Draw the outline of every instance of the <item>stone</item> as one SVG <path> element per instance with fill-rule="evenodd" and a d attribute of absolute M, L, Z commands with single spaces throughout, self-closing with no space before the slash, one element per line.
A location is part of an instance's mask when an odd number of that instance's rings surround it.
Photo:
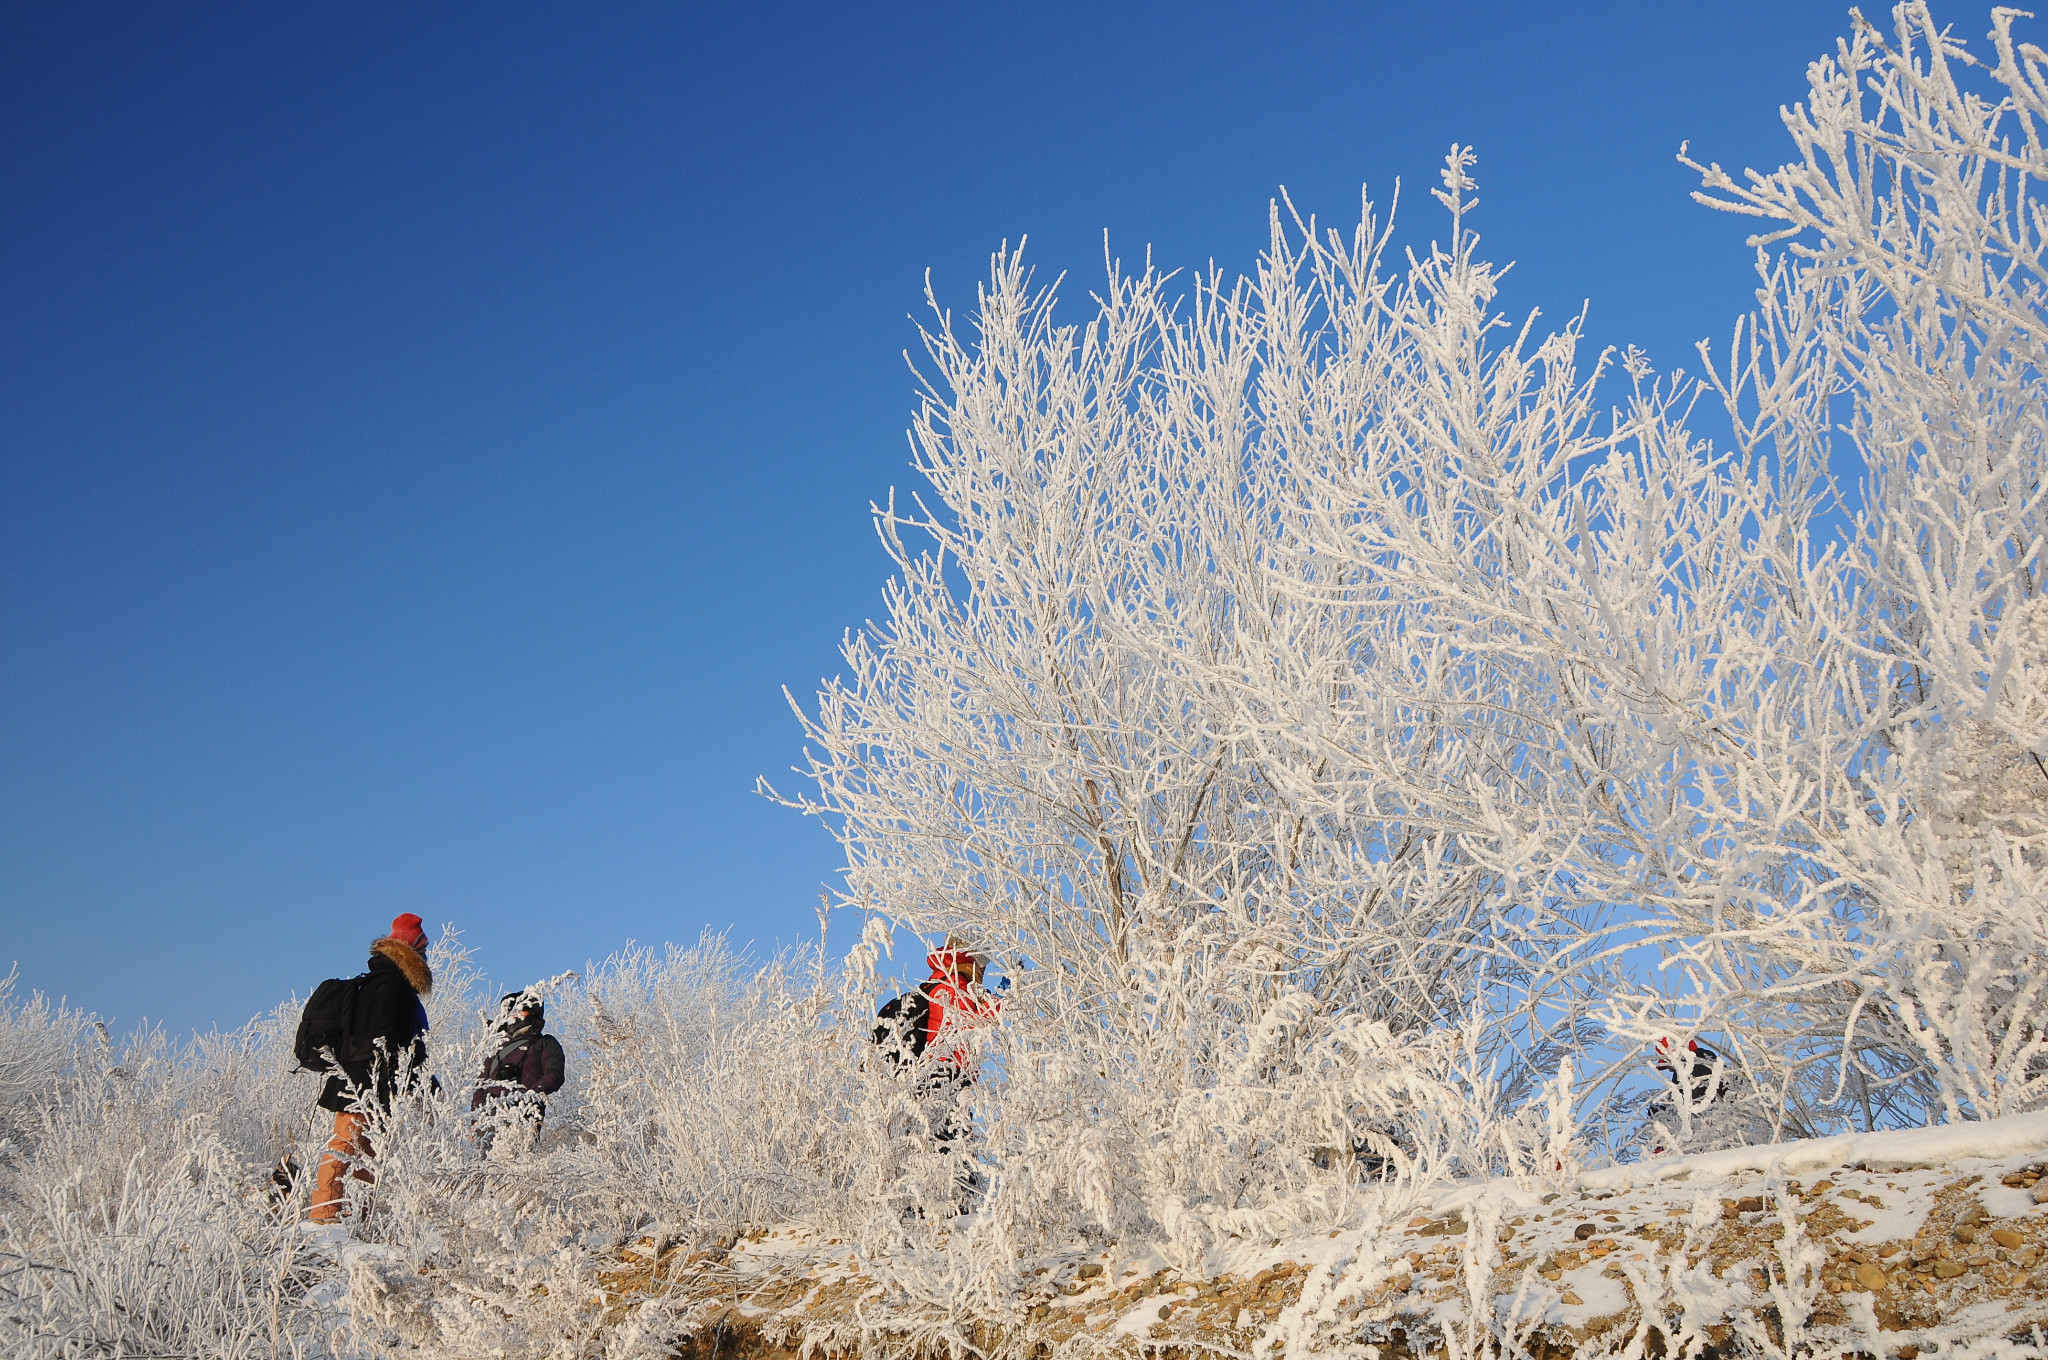
<path fill-rule="evenodd" d="M 1592 1222 L 1582 1222 L 1574 1230 L 1574 1238 L 1580 1241 L 1584 1241 L 1593 1237 L 1598 1230 Z"/>
<path fill-rule="evenodd" d="M 1100 1276 L 1104 1272 L 1101 1263 L 1083 1263 L 1078 1269 L 1077 1276 L 1081 1279 L 1092 1279 Z"/>
<path fill-rule="evenodd" d="M 1874 1264 L 1866 1263 L 1857 1266 L 1854 1272 L 1854 1276 L 1858 1284 L 1868 1291 L 1878 1291 L 1886 1288 L 1887 1278 L 1884 1271 Z"/>
<path fill-rule="evenodd" d="M 1568 1289 L 1564 1291 L 1560 1297 L 1560 1301 L 1567 1306 L 1577 1306 L 1582 1305 L 1583 1301 L 1574 1291 Z"/>
<path fill-rule="evenodd" d="M 1935 1262 L 1934 1273 L 1938 1279 L 1954 1279 L 1965 1273 L 1965 1266 L 1960 1262 L 1949 1260 Z"/>
<path fill-rule="evenodd" d="M 2035 1184 L 2030 1194 L 2031 1199 L 2036 1203 L 2048 1203 L 2048 1180 Z"/>
<path fill-rule="evenodd" d="M 2010 1229 L 1996 1229 L 1990 1235 L 1993 1242 L 2002 1247 L 2011 1249 L 2020 1247 L 2025 1242 L 2021 1234 Z"/>
<path fill-rule="evenodd" d="M 1760 1212 L 1765 1208 L 1763 1199 L 1759 1196 L 1746 1196 L 1736 1201 L 1736 1212 L 1741 1213 Z"/>

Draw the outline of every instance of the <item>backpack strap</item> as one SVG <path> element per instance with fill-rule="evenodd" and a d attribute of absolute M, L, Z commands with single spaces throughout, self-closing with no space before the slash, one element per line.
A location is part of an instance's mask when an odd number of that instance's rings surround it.
<path fill-rule="evenodd" d="M 523 1049 L 530 1052 L 538 1036 L 530 1034 L 516 1037 L 505 1043 L 494 1053 L 486 1065 L 482 1081 L 491 1082 L 515 1079 L 507 1070 L 508 1063 Z"/>

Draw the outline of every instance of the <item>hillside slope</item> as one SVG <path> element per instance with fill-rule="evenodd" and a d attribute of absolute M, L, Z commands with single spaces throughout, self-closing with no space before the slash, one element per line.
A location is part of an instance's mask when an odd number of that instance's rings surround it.
<path fill-rule="evenodd" d="M 1412 1196 L 1392 1188 L 1368 1192 L 1354 1225 L 1289 1238 L 1231 1242 L 1191 1271 L 1175 1271 L 1145 1242 L 1031 1264 L 1019 1296 L 996 1303 L 920 1292 L 912 1269 L 795 1225 L 750 1235 L 723 1252 L 689 1254 L 641 1241 L 606 1279 L 615 1326 L 660 1316 L 681 1321 L 680 1351 L 701 1356 L 976 1354 L 1019 1357 L 1341 1355 L 1360 1357 L 1691 1353 L 1919 1355 L 2033 1352 L 2048 1314 L 2048 1113 L 1977 1125 L 1782 1144 L 1587 1172 L 1561 1190 L 1491 1181 Z"/>

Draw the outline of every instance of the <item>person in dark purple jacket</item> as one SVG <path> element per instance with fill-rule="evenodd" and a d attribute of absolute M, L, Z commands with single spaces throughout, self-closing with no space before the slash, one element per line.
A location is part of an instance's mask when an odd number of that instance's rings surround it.
<path fill-rule="evenodd" d="M 498 1130 L 515 1126 L 521 1129 L 520 1142 L 529 1147 L 537 1136 L 546 1108 L 545 1098 L 564 1084 L 564 1053 L 559 1041 L 544 1032 L 545 1014 L 541 999 L 532 989 L 508 994 L 500 1000 L 499 1046 L 485 1062 L 472 1101 L 479 1145 L 487 1153 Z"/>

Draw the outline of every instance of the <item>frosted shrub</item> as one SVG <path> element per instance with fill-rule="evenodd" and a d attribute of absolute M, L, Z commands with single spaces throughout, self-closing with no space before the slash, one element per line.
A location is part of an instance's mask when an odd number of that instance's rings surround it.
<path fill-rule="evenodd" d="M 719 938 L 709 935 L 693 949 L 633 950 L 607 961 L 564 1015 L 562 1034 L 588 1056 L 577 1123 L 620 1198 L 621 1226 L 632 1227 L 638 1215 L 692 1241 L 729 1240 L 747 1226 L 841 1204 L 850 1174 L 846 1125 L 863 1052 L 848 1045 L 846 1031 L 829 1026 L 835 994 L 821 986 L 815 958 L 785 957 L 759 969 L 730 952 Z M 865 1044 L 865 1026 L 852 1035 Z"/>
<path fill-rule="evenodd" d="M 578 1353 L 607 1321 L 592 1303 L 595 1273 L 637 1236 L 660 1242 L 729 1239 L 745 1226 L 808 1214 L 846 1218 L 856 1142 L 831 1090 L 862 1081 L 857 1051 L 821 1022 L 839 996 L 816 991 L 816 969 L 745 964 L 711 936 L 692 949 L 628 953 L 596 967 L 587 986 L 558 978 L 546 998 L 569 1053 L 570 1084 L 552 1100 L 542 1142 L 530 1150 L 507 1138 L 486 1157 L 473 1137 L 468 1107 L 474 1076 L 497 1041 L 487 1025 L 496 1008 L 453 932 L 444 932 L 432 955 L 437 984 L 429 1001 L 430 1086 L 403 1100 L 373 1129 L 375 1185 L 349 1184 L 353 1242 L 340 1254 L 294 1232 L 331 1119 L 313 1105 L 320 1078 L 292 1071 L 293 1003 L 237 1032 L 176 1043 L 154 1030 L 112 1044 L 84 1017 L 33 1001 L 0 1009 L 11 1056 L 6 1117 L 18 1132 L 0 1165 L 0 1349 L 12 1354 L 372 1355 L 409 1345 L 446 1355 Z M 648 1335 L 666 1334 L 656 1307 Z"/>
<path fill-rule="evenodd" d="M 297 1245 L 241 1173 L 238 1161 L 218 1141 L 201 1135 L 177 1140 L 184 1146 L 164 1162 L 135 1154 L 114 1196 L 94 1199 L 86 1176 L 33 1178 L 0 1222 L 0 1252 L 11 1268 L 0 1273 L 0 1350 L 19 1358 L 131 1354 L 253 1357 L 326 1354 L 330 1324 L 307 1299 Z"/>
<path fill-rule="evenodd" d="M 21 1153 L 20 1143 L 41 1104 L 52 1098 L 80 1058 L 91 1024 L 90 1016 L 52 1003 L 38 992 L 24 1002 L 15 998 L 16 974 L 11 971 L 0 979 L 0 1159 Z"/>
<path fill-rule="evenodd" d="M 97 1022 L 35 999 L 24 1005 L 0 995 L 0 1029 L 8 1045 L 8 1083 L 0 1116 L 10 1130 L 0 1179 L 0 1352 L 28 1357 L 104 1354 L 200 1354 L 225 1357 L 326 1354 L 331 1322 L 309 1301 L 307 1265 L 287 1231 L 291 1216 L 268 1172 L 280 1154 L 304 1157 L 312 1130 L 306 1094 L 282 1082 L 275 1021 L 180 1047 L 152 1029 L 116 1045 Z"/>

